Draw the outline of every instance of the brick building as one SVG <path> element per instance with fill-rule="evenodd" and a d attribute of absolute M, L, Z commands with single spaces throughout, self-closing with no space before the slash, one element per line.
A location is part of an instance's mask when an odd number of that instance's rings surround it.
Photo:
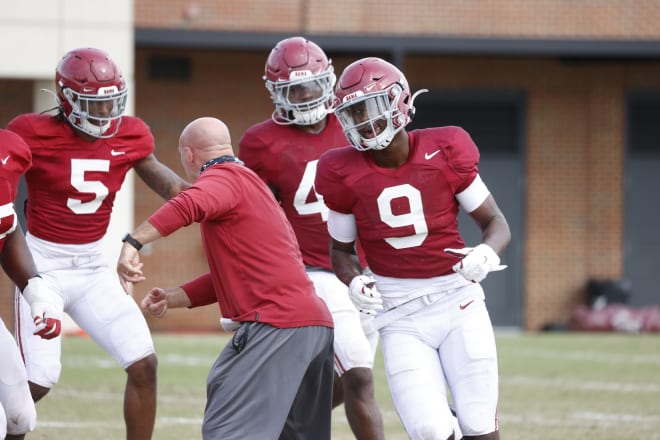
<path fill-rule="evenodd" d="M 134 111 L 152 127 L 157 143 L 157 157 L 181 173 L 176 147 L 179 132 L 189 120 L 206 114 L 222 118 L 231 128 L 235 146 L 246 127 L 269 116 L 272 108 L 261 78 L 268 51 L 280 38 L 303 34 L 322 46 L 333 60 L 337 73 L 355 58 L 374 55 L 389 59 L 405 71 L 412 89 L 428 88 L 431 92 L 418 97 L 416 126 L 462 124 L 473 136 L 482 151 L 482 173 L 512 225 L 513 240 L 502 261 L 510 268 L 485 280 L 486 294 L 495 325 L 540 329 L 545 323 L 565 320 L 573 307 L 584 300 L 584 288 L 589 279 L 632 279 L 634 305 L 658 302 L 654 289 L 660 262 L 652 254 L 660 243 L 660 237 L 650 220 L 660 211 L 656 190 L 660 183 L 656 170 L 660 162 L 660 123 L 660 0 L 541 1 L 531 0 L 414 0 L 407 2 L 356 0 L 215 1 L 211 0 L 134 0 Z M 136 287 L 137 298 L 151 285 L 168 286 L 207 270 L 196 226 L 147 248 L 144 259 L 149 285 Z M 3 126 L 15 113 L 31 110 L 34 88 L 29 80 L 4 76 L 0 81 L 0 122 Z M 219 312 L 211 306 L 195 311 L 176 311 L 166 320 L 149 320 L 153 328 L 215 329 Z M 134 222 L 139 223 L 162 202 L 136 179 Z M 464 232 L 472 243 L 479 238 L 468 224 Z"/>

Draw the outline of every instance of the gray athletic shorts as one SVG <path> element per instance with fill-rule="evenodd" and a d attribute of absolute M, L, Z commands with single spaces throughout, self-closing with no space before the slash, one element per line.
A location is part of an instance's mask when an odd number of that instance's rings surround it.
<path fill-rule="evenodd" d="M 258 322 L 246 322 L 237 330 L 212 367 L 207 378 L 207 401 L 202 428 L 203 440 L 266 440 L 270 439 L 303 440 L 329 440 L 332 408 L 333 362 L 333 329 L 317 326 L 280 329 Z"/>

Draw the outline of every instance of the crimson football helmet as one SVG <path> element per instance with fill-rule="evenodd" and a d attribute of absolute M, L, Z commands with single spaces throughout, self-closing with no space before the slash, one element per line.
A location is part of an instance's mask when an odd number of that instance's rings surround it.
<path fill-rule="evenodd" d="M 281 41 L 272 49 L 266 62 L 264 79 L 266 87 L 270 93 L 275 107 L 272 117 L 273 121 L 282 125 L 294 124 L 301 125 L 311 125 L 323 120 L 332 109 L 332 105 L 334 100 L 333 89 L 336 79 L 331 61 L 320 47 L 314 43 L 302 37 L 291 37 Z"/>
<path fill-rule="evenodd" d="M 409 85 L 403 73 L 393 65 L 379 58 L 371 57 L 358 60 L 348 66 L 341 75 L 335 89 L 337 105 L 334 111 L 340 122 L 347 138 L 356 149 L 363 151 L 372 149 L 379 150 L 386 148 L 397 133 L 403 129 L 412 119 L 414 112 L 413 101 L 418 94 L 428 90 L 421 90 L 411 96 Z"/>
<path fill-rule="evenodd" d="M 126 104 L 127 92 L 126 83 L 118 66 L 106 52 L 92 48 L 81 48 L 70 51 L 62 58 L 57 67 L 55 80 L 56 84 L 58 104 L 63 114 L 74 127 L 87 134 L 97 138 L 109 138 L 115 135 L 119 128 Z"/>

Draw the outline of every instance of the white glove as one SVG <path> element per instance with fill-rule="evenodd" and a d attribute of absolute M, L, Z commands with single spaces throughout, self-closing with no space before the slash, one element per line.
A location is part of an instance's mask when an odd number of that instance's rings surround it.
<path fill-rule="evenodd" d="M 36 327 L 34 334 L 39 336 L 44 339 L 51 339 L 60 335 L 62 326 L 61 323 L 63 312 L 63 303 L 61 297 L 50 288 L 47 282 L 40 277 L 34 277 L 29 279 L 27 284 L 22 293 L 24 297 L 29 304 L 31 309 L 31 313 Z"/>
<path fill-rule="evenodd" d="M 443 251 L 455 256 L 464 257 L 451 268 L 456 272 L 460 274 L 467 280 L 473 282 L 480 282 L 485 279 L 489 272 L 505 269 L 508 266 L 500 265 L 500 258 L 489 245 L 483 243 L 473 248 L 467 247 L 468 248 L 456 249 L 447 248 Z"/>
<path fill-rule="evenodd" d="M 233 321 L 232 319 L 228 318 L 221 317 L 220 319 L 220 323 L 222 328 L 225 332 L 234 332 L 240 327 L 241 323 L 237 321 Z"/>
<path fill-rule="evenodd" d="M 369 276 L 363 275 L 359 275 L 353 278 L 349 286 L 349 297 L 359 312 L 370 315 L 374 315 L 383 309 L 383 305 L 381 295 L 377 290 L 375 284 L 376 280 Z"/>

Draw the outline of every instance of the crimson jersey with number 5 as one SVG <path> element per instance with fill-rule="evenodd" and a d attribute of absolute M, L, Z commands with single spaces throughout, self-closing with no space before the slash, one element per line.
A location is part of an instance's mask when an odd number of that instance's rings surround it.
<path fill-rule="evenodd" d="M 371 155 L 349 147 L 326 152 L 319 161 L 315 186 L 329 208 L 335 211 L 355 216 L 359 239 L 365 252 L 367 262 L 375 274 L 403 278 L 425 278 L 451 273 L 456 258 L 446 255 L 444 248 L 461 248 L 465 246 L 458 230 L 457 214 L 459 206 L 455 196 L 469 186 L 478 173 L 479 151 L 469 135 L 460 127 L 440 127 L 409 132 L 410 150 L 408 161 L 397 169 L 380 168 L 373 160 Z"/>
<path fill-rule="evenodd" d="M 332 148 L 348 144 L 340 125 L 334 115 L 327 115 L 327 127 L 317 134 L 312 134 L 299 129 L 292 125 L 278 125 L 269 119 L 250 128 L 243 136 L 239 144 L 239 157 L 272 188 L 295 232 L 306 265 L 331 269 L 328 250 L 329 239 L 326 225 L 328 209 L 314 188 L 314 183 L 318 159 L 324 152 Z"/>
<path fill-rule="evenodd" d="M 20 135 L 30 147 L 33 158 L 33 166 L 25 175 L 28 192 L 26 215 L 28 231 L 39 238 L 57 243 L 78 244 L 100 240 L 106 232 L 115 197 L 121 186 L 127 173 L 136 163 L 155 151 L 154 140 L 146 124 L 138 118 L 124 116 L 117 134 L 110 139 L 97 139 L 91 143 L 77 135 L 69 124 L 58 121 L 51 115 L 41 115 L 32 113 L 18 116 L 8 124 L 8 129 Z"/>

